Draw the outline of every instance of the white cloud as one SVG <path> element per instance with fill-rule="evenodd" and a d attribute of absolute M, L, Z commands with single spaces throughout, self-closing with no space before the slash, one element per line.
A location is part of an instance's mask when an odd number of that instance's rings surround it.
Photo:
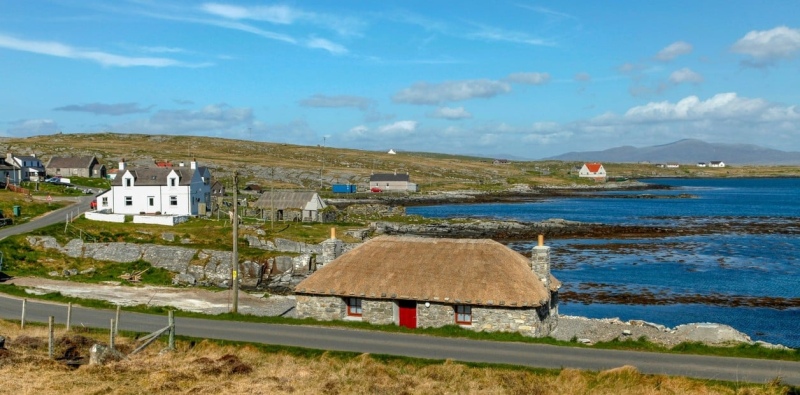
<path fill-rule="evenodd" d="M 21 51 L 64 58 L 90 60 L 105 66 L 114 67 L 173 67 L 177 66 L 184 67 L 202 67 L 211 65 L 207 63 L 197 64 L 190 64 L 169 58 L 157 57 L 132 57 L 117 55 L 95 50 L 83 49 L 76 48 L 62 43 L 51 41 L 39 41 L 20 39 L 5 35 L 0 33 L 0 48 L 4 48 Z"/>
<path fill-rule="evenodd" d="M 533 36 L 523 32 L 511 31 L 485 25 L 478 25 L 478 31 L 470 34 L 467 36 L 470 38 L 480 39 L 490 41 L 508 42 L 522 44 L 537 46 L 555 46 L 554 41 Z"/>
<path fill-rule="evenodd" d="M 699 74 L 688 68 L 682 68 L 671 73 L 669 77 L 669 81 L 675 84 L 687 83 L 698 84 L 704 81 L 703 77 Z"/>
<path fill-rule="evenodd" d="M 306 41 L 307 47 L 315 49 L 321 49 L 325 50 L 334 55 L 340 55 L 345 54 L 349 51 L 343 46 L 326 39 L 320 38 L 311 38 Z"/>
<path fill-rule="evenodd" d="M 427 115 L 434 118 L 441 118 L 451 120 L 458 120 L 470 118 L 472 117 L 472 114 L 467 111 L 462 107 L 453 108 L 447 107 L 440 107 Z"/>
<path fill-rule="evenodd" d="M 226 135 L 232 132 L 238 133 L 250 127 L 254 120 L 252 108 L 233 108 L 225 104 L 217 104 L 215 105 L 208 105 L 198 110 L 163 110 L 156 112 L 151 118 L 127 123 L 115 126 L 123 132 L 163 134 L 207 134 Z"/>
<path fill-rule="evenodd" d="M 10 128 L 6 130 L 7 136 L 16 137 L 26 137 L 38 135 L 46 135 L 55 133 L 60 130 L 57 123 L 50 119 L 29 119 L 27 120 L 21 120 L 12 123 Z"/>
<path fill-rule="evenodd" d="M 511 73 L 507 78 L 508 81 L 514 83 L 526 84 L 535 85 L 541 85 L 550 82 L 551 78 L 550 73 L 528 72 Z"/>
<path fill-rule="evenodd" d="M 73 104 L 55 108 L 52 110 L 59 111 L 88 112 L 97 115 L 106 115 L 117 116 L 138 113 L 148 113 L 153 106 L 145 108 L 140 107 L 138 103 L 121 103 L 115 104 L 93 103 L 78 105 Z"/>
<path fill-rule="evenodd" d="M 447 102 L 467 100 L 475 98 L 489 98 L 512 91 L 510 85 L 504 82 L 483 79 L 479 80 L 452 81 L 436 84 L 431 84 L 423 82 L 417 83 L 408 88 L 404 89 L 397 93 L 391 98 L 396 103 L 425 104 L 433 105 Z"/>
<path fill-rule="evenodd" d="M 795 57 L 800 50 L 800 29 L 794 29 L 784 26 L 780 26 L 770 30 L 762 31 L 750 31 L 742 38 L 737 41 L 731 48 L 732 52 L 750 56 L 753 59 L 743 62 L 746 65 L 757 67 L 769 66 L 780 60 L 789 59 Z"/>
<path fill-rule="evenodd" d="M 299 102 L 300 105 L 306 107 L 329 108 L 345 108 L 350 107 L 359 109 L 364 111 L 375 105 L 374 100 L 367 98 L 358 96 L 342 95 L 331 96 L 320 94 L 316 94 Z"/>
<path fill-rule="evenodd" d="M 378 134 L 385 136 L 390 135 L 406 135 L 412 133 L 416 130 L 418 123 L 417 121 L 409 120 L 403 120 L 405 121 L 400 121 L 390 124 L 382 126 L 377 129 Z"/>
<path fill-rule="evenodd" d="M 679 56 L 684 55 L 690 53 L 693 49 L 692 45 L 686 42 L 682 41 L 678 41 L 671 44 L 664 48 L 656 54 L 655 58 L 658 60 L 667 62 L 673 60 Z"/>
<path fill-rule="evenodd" d="M 304 10 L 285 5 L 245 6 L 217 3 L 206 3 L 199 7 L 202 11 L 215 16 L 233 20 L 248 20 L 265 22 L 277 25 L 291 25 L 301 23 L 313 25 L 334 31 L 341 35 L 358 35 L 365 24 L 361 20 L 348 16 L 323 14 Z"/>
<path fill-rule="evenodd" d="M 630 120 L 650 122 L 655 121 L 700 119 L 735 119 L 758 117 L 765 110 L 769 107 L 768 103 L 762 99 L 739 98 L 736 93 L 720 93 L 702 102 L 697 96 L 689 96 L 675 103 L 665 102 L 652 102 L 642 106 L 633 107 L 625 113 L 624 118 Z"/>

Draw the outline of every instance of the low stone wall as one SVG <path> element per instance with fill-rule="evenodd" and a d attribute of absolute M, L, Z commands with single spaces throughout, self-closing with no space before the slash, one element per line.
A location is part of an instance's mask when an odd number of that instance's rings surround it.
<path fill-rule="evenodd" d="M 105 222 L 120 223 L 125 223 L 125 215 L 121 214 L 113 214 L 98 212 L 93 212 L 89 211 L 84 213 L 84 217 L 89 220 Z"/>
<path fill-rule="evenodd" d="M 232 252 L 204 249 L 197 249 L 178 246 L 168 246 L 149 244 L 138 244 L 122 242 L 102 243 L 86 243 L 79 239 L 74 239 L 62 246 L 51 236 L 28 236 L 27 241 L 32 246 L 56 250 L 70 257 L 124 263 L 142 260 L 156 267 L 165 269 L 177 274 L 176 281 L 191 284 L 201 283 L 228 287 L 230 280 Z M 309 253 L 294 257 L 277 257 L 268 262 L 267 272 L 260 262 L 246 261 L 239 263 L 239 271 L 242 285 L 254 286 L 272 273 L 271 279 L 288 288 L 294 280 L 291 275 L 297 273 L 306 274 L 311 266 L 312 257 Z"/>

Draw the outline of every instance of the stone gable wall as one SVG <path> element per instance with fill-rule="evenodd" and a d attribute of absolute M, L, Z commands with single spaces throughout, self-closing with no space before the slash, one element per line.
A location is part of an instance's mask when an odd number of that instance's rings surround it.
<path fill-rule="evenodd" d="M 342 297 L 336 296 L 320 296 L 296 295 L 296 313 L 298 318 L 312 318 L 325 321 L 338 320 L 342 320 L 345 316 L 346 310 L 346 306 Z"/>

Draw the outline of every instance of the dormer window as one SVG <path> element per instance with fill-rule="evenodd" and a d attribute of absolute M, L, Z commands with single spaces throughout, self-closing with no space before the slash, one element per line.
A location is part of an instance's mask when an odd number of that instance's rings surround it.
<path fill-rule="evenodd" d="M 170 178 L 170 185 L 171 187 L 175 187 L 177 184 L 177 179 L 175 178 Z"/>
<path fill-rule="evenodd" d="M 133 184 L 133 179 L 131 178 L 126 178 L 125 181 L 125 186 L 127 187 L 131 187 Z"/>

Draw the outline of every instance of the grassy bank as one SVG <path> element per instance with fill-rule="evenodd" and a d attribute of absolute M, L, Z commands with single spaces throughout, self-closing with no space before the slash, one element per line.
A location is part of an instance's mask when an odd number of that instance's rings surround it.
<path fill-rule="evenodd" d="M 679 394 L 692 393 L 715 394 L 789 394 L 798 389 L 780 383 L 778 379 L 766 384 L 735 383 L 641 374 L 634 368 L 625 366 L 598 372 L 590 372 L 571 369 L 536 369 L 488 364 L 476 364 L 340 352 L 179 338 L 174 352 L 160 353 L 167 344 L 159 342 L 126 359 L 103 366 L 82 366 L 76 369 L 67 368 L 62 361 L 47 359 L 47 327 L 28 325 L 24 331 L 15 323 L 0 320 L 0 329 L 7 339 L 7 349 L 0 353 L 0 372 L 11 379 L 5 381 L 3 393 L 43 393 L 55 391 L 61 394 L 111 393 L 118 394 L 155 394 L 182 393 L 205 394 L 230 393 L 274 394 L 506 394 Z M 81 329 L 67 333 L 60 328 L 56 330 L 55 356 L 73 360 L 88 355 L 88 348 L 95 343 L 107 343 L 107 333 Z M 136 346 L 135 334 L 123 332 L 116 342 L 118 351 L 129 352 Z"/>

